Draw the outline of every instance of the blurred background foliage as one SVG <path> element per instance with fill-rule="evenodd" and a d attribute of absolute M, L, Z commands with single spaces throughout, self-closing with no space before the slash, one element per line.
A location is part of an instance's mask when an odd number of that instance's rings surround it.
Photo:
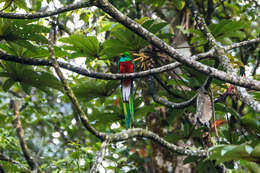
<path fill-rule="evenodd" d="M 158 145 L 148 140 L 135 138 L 131 140 L 110 145 L 104 160 L 99 168 L 99 172 L 190 172 L 194 173 L 213 172 L 223 172 L 223 165 L 233 173 L 260 173 L 260 115 L 238 99 L 236 91 L 228 93 L 229 85 L 214 78 L 210 86 L 213 98 L 219 101 L 214 105 L 216 121 L 216 129 L 212 119 L 210 128 L 203 125 L 194 127 L 193 121 L 196 110 L 196 104 L 192 105 L 183 109 L 171 109 L 156 103 L 152 100 L 145 79 L 136 79 L 134 84 L 135 90 L 135 127 L 147 128 L 169 141 L 178 145 L 188 146 L 195 150 L 209 148 L 212 153 L 208 159 L 181 156 L 176 153 L 172 153 Z M 13 124 L 13 111 L 10 105 L 11 100 L 15 99 L 19 100 L 22 125 L 25 131 L 25 139 L 33 156 L 36 160 L 42 172 L 85 172 L 89 170 L 100 147 L 100 141 L 84 129 L 63 90 L 63 86 L 56 76 L 52 68 L 40 66 L 30 66 L 1 60 L 0 65 L 0 132 L 0 152 L 21 163 L 20 167 L 9 162 L 0 161 L 0 165 L 8 172 L 23 172 L 29 168 L 23 157 Z M 55 55 L 59 60 L 77 64 L 88 69 L 106 73 L 117 73 L 117 62 L 121 54 L 126 51 L 130 52 L 134 58 L 143 57 L 143 62 L 137 62 L 136 72 L 174 62 L 168 56 L 97 8 L 92 7 L 60 14 L 49 18 L 29 20 L 0 19 L 0 50 L 5 53 L 25 58 L 48 59 L 49 55 L 47 38 L 50 26 L 50 21 L 56 21 L 58 25 L 57 42 L 55 49 Z M 185 54 L 194 54 L 209 50 L 209 46 L 202 32 L 198 30 L 185 1 L 181 0 L 109 0 L 114 6 L 166 42 Z M 243 0 L 228 0 L 224 1 L 216 0 L 194 0 L 200 12 L 204 16 L 211 31 L 220 45 L 228 45 L 241 41 L 255 38 L 260 36 L 260 12 L 259 2 Z M 98 130 L 105 132 L 119 132 L 125 130 L 120 91 L 120 82 L 88 78 L 63 70 L 72 88 L 92 123 Z M 173 102 L 182 102 L 191 98 L 204 83 L 206 76 L 190 68 L 183 66 L 177 69 L 157 75 L 157 82 L 154 89 L 158 95 Z M 260 59 L 260 44 L 255 43 L 228 51 L 228 56 L 234 67 L 239 69 L 239 75 L 246 76 L 252 75 L 254 79 L 260 79 L 259 63 Z M 75 0 L 0 0 L 4 12 L 29 12 L 44 11 L 75 3 Z M 256 100 L 260 102 L 260 91 L 248 91 Z M 213 66 L 214 60 L 209 58 L 200 62 Z M 215 129 L 219 132 L 217 136 Z"/>

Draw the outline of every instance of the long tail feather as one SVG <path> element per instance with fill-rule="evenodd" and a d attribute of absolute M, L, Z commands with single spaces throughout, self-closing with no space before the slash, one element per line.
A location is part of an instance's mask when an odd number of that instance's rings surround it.
<path fill-rule="evenodd" d="M 132 90 L 129 98 L 129 105 L 131 118 L 132 124 L 134 121 L 134 104 L 133 97 L 133 93 Z"/>
<path fill-rule="evenodd" d="M 126 120 L 126 127 L 127 129 L 130 128 L 130 108 L 128 103 L 124 102 L 123 103 L 123 107 Z"/>

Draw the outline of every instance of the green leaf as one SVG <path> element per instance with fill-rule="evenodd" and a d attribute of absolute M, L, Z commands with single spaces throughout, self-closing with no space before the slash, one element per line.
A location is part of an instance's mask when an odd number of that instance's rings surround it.
<path fill-rule="evenodd" d="M 9 74 L 6 72 L 0 72 L 0 77 L 9 77 Z"/>
<path fill-rule="evenodd" d="M 256 119 L 257 118 L 252 118 L 247 116 L 243 116 L 245 117 L 242 117 L 241 122 L 243 124 L 247 127 L 259 133 L 260 133 L 260 120 Z"/>
<path fill-rule="evenodd" d="M 255 147 L 253 151 L 251 152 L 251 156 L 259 158 L 260 161 L 260 141 Z"/>
<path fill-rule="evenodd" d="M 12 80 L 14 79 L 8 78 L 10 79 L 7 79 L 4 83 L 2 87 L 5 92 L 6 92 L 14 85 L 16 81 Z"/>
<path fill-rule="evenodd" d="M 182 10 L 184 8 L 185 4 L 185 2 L 181 0 L 173 0 L 174 5 L 178 10 Z"/>
<path fill-rule="evenodd" d="M 198 159 L 198 157 L 192 156 L 187 156 L 183 161 L 183 163 L 184 165 L 188 163 L 197 161 Z"/>
<path fill-rule="evenodd" d="M 169 24 L 165 22 L 160 22 L 162 23 L 153 24 L 148 30 L 153 33 L 155 34 L 156 33 Z"/>
<path fill-rule="evenodd" d="M 102 54 L 104 54 L 108 56 L 108 57 L 112 57 L 117 56 L 126 51 L 129 51 L 129 47 L 123 44 L 124 43 L 119 40 L 115 39 L 109 39 L 111 40 L 106 40 L 103 44 L 103 49 Z"/>
<path fill-rule="evenodd" d="M 23 90 L 26 94 L 30 95 L 32 87 L 28 84 L 24 83 L 20 83 Z"/>
<path fill-rule="evenodd" d="M 260 171 L 260 169 L 259 164 L 258 164 L 254 162 L 243 161 L 245 160 L 241 161 L 240 160 L 241 165 L 245 167 L 252 173 L 259 173 Z"/>
<path fill-rule="evenodd" d="M 141 117 L 147 116 L 145 115 L 149 112 L 154 112 L 154 107 L 155 109 L 154 105 L 148 105 L 150 106 L 145 106 L 137 108 L 135 111 L 135 117 L 138 117 L 136 118 Z"/>
<path fill-rule="evenodd" d="M 83 83 L 78 84 L 72 88 L 75 94 L 78 98 L 85 99 L 89 100 L 98 97 L 106 97 L 113 93 L 111 92 L 113 91 L 115 91 L 110 88 L 112 86 L 116 87 L 118 84 L 118 83 L 114 81 L 104 82 L 97 82 L 97 80 L 90 80 L 86 81 L 81 82 Z"/>
<path fill-rule="evenodd" d="M 73 50 L 75 50 L 75 53 L 81 53 L 82 55 L 85 54 L 85 57 L 94 58 L 95 58 L 99 55 L 100 49 L 99 43 L 96 37 L 94 36 L 90 36 L 86 37 L 82 35 L 78 35 L 74 34 L 69 37 L 67 37 L 59 39 L 60 42 L 66 43 L 72 45 Z"/>

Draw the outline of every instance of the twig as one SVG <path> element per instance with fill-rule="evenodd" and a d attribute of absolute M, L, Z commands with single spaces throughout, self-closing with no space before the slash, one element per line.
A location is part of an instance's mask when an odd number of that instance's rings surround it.
<path fill-rule="evenodd" d="M 252 70 L 251 74 L 253 77 L 256 73 L 258 66 L 259 68 L 260 62 L 260 57 L 259 56 L 255 58 L 257 58 L 257 61 L 255 65 Z"/>
<path fill-rule="evenodd" d="M 169 89 L 161 80 L 157 75 L 153 75 L 153 76 L 160 85 L 171 95 L 176 98 L 182 98 L 176 94 Z"/>
<path fill-rule="evenodd" d="M 104 158 L 106 150 L 108 146 L 109 142 L 109 140 L 105 140 L 101 145 L 100 149 L 96 156 L 95 161 L 90 170 L 89 173 L 93 173 L 97 172 L 98 165 L 101 164 Z"/>
<path fill-rule="evenodd" d="M 82 109 L 79 103 L 72 90 L 68 84 L 61 71 L 58 63 L 55 57 L 54 52 L 54 43 L 55 39 L 54 37 L 55 33 L 55 29 L 56 25 L 54 24 L 52 24 L 52 26 L 50 30 L 48 42 L 49 42 L 48 47 L 50 51 L 50 58 L 53 66 L 64 87 L 65 92 L 71 101 L 75 109 L 83 124 L 86 129 L 97 137 L 103 140 L 106 138 L 106 134 L 104 133 L 98 132 L 90 123 L 85 113 Z"/>
<path fill-rule="evenodd" d="M 250 44 L 260 42 L 260 38 L 256 38 L 254 39 L 248 40 L 237 43 L 232 44 L 224 47 L 225 52 L 226 51 L 236 48 Z"/>
<path fill-rule="evenodd" d="M 32 171 L 38 172 L 37 171 L 37 165 L 34 160 L 29 153 L 27 145 L 24 139 L 24 131 L 21 124 L 20 115 L 17 101 L 15 99 L 13 102 L 14 116 L 14 118 L 13 123 L 16 129 L 17 134 L 20 144 L 20 146 L 22 150 L 24 157 L 26 160 Z"/>
<path fill-rule="evenodd" d="M 10 0 L 8 4 L 2 9 L 0 11 L 1 12 L 8 8 L 9 6 L 10 8 L 11 3 L 12 5 L 13 0 Z"/>

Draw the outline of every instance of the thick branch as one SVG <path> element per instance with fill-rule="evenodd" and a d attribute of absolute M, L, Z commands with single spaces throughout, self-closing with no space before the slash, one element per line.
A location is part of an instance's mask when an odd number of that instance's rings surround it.
<path fill-rule="evenodd" d="M 14 118 L 13 123 L 15 126 L 17 134 L 20 144 L 20 146 L 22 150 L 24 157 L 26 160 L 32 171 L 37 171 L 37 165 L 31 156 L 30 156 L 27 145 L 24 139 L 24 131 L 22 127 L 20 119 L 20 115 L 17 101 L 14 100 L 13 104 L 14 112 Z"/>
<path fill-rule="evenodd" d="M 66 12 L 82 8 L 93 6 L 92 0 L 85 2 L 81 2 L 74 4 L 68 5 L 64 7 L 58 8 L 52 11 L 48 11 L 38 12 L 31 14 L 33 13 L 22 14 L 12 13 L 8 13 L 0 12 L 0 17 L 4 18 L 15 19 L 29 19 L 42 18 L 51 16 L 65 12 Z"/>
<path fill-rule="evenodd" d="M 71 101 L 75 109 L 83 124 L 86 129 L 97 137 L 103 140 L 105 139 L 106 135 L 105 133 L 98 132 L 90 123 L 90 122 L 85 113 L 82 109 L 78 101 L 68 83 L 63 75 L 61 71 L 58 63 L 56 60 L 54 53 L 54 39 L 55 41 L 54 34 L 55 31 L 53 26 L 50 31 L 49 37 L 48 42 L 49 40 L 49 44 L 48 47 L 50 51 L 50 56 L 51 62 L 54 68 L 64 87 L 65 92 Z"/>
<path fill-rule="evenodd" d="M 123 14 L 119 11 L 111 4 L 106 0 L 96 0 L 95 5 L 110 15 L 119 22 L 128 28 L 148 41 L 153 45 L 158 48 L 165 52 L 170 56 L 174 58 L 178 61 L 196 70 L 216 78 L 226 82 L 245 87 L 257 90 L 260 90 L 260 82 L 258 81 L 247 78 L 245 78 L 235 75 L 228 74 L 224 72 L 208 66 L 196 61 L 189 57 L 187 57 L 183 55 L 178 52 L 172 47 L 167 44 L 153 34 L 128 17 Z"/>
<path fill-rule="evenodd" d="M 130 139 L 136 137 L 141 137 L 151 139 L 151 140 L 156 142 L 171 151 L 176 152 L 180 154 L 192 156 L 202 157 L 206 157 L 208 156 L 208 152 L 205 150 L 196 150 L 181 146 L 177 146 L 164 140 L 164 139 L 160 137 L 156 134 L 150 131 L 144 129 L 138 128 L 133 128 L 135 129 L 130 129 L 123 132 L 118 133 L 109 135 L 109 140 L 110 138 L 111 142 L 116 142 L 125 140 Z"/>

